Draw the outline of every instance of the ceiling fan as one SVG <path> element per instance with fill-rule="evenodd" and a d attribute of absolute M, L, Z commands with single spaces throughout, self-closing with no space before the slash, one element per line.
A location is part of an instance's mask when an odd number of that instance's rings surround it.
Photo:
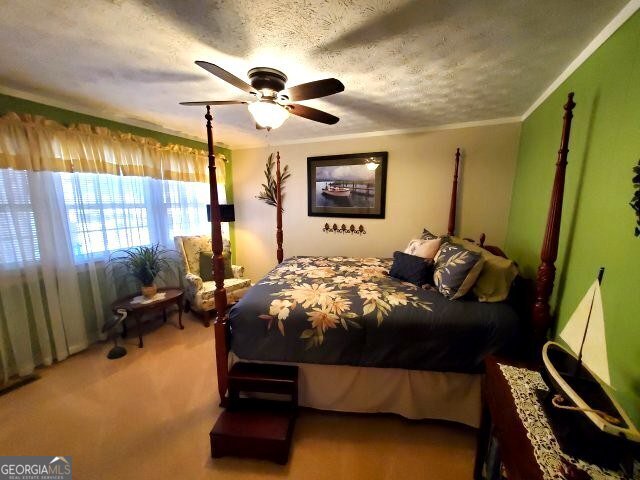
<path fill-rule="evenodd" d="M 269 130 L 281 126 L 291 113 L 292 114 L 318 122 L 328 124 L 334 124 L 338 122 L 339 118 L 326 112 L 293 102 L 318 98 L 338 93 L 344 91 L 344 86 L 338 79 L 330 78 L 306 83 L 285 89 L 287 77 L 282 71 L 265 67 L 254 68 L 248 71 L 249 84 L 218 66 L 205 61 L 196 61 L 195 63 L 212 74 L 249 94 L 255 97 L 252 101 L 234 100 L 183 102 L 179 104 L 188 106 L 199 105 L 222 105 L 247 104 L 249 110 L 256 122 L 256 128 L 265 128 Z"/>

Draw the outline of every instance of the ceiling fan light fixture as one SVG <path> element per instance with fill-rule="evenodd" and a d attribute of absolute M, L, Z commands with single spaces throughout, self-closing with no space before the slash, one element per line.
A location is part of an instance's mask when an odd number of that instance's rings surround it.
<path fill-rule="evenodd" d="M 344 91 L 344 86 L 338 79 L 330 78 L 309 82 L 286 88 L 287 76 L 281 71 L 267 67 L 260 67 L 252 68 L 248 73 L 250 84 L 218 66 L 206 61 L 197 60 L 196 64 L 213 75 L 244 92 L 254 96 L 252 104 L 244 100 L 219 100 L 188 102 L 179 102 L 183 105 L 218 106 L 225 105 L 246 104 L 255 121 L 257 129 L 264 128 L 268 130 L 280 127 L 290 114 L 328 125 L 333 125 L 339 122 L 339 118 L 326 112 L 298 103 L 300 101 L 314 99 L 336 94 Z"/>
<path fill-rule="evenodd" d="M 248 109 L 257 124 L 264 128 L 273 129 L 280 127 L 289 116 L 289 112 L 283 107 L 272 101 L 266 101 L 262 101 L 254 102 L 249 104 Z"/>

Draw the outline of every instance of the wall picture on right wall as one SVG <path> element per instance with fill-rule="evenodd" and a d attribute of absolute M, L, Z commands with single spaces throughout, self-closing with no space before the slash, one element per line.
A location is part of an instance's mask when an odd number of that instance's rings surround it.
<path fill-rule="evenodd" d="M 307 162 L 308 186 L 308 216 L 367 218 L 385 218 L 386 175 L 388 152 L 371 152 L 365 153 L 312 157 L 308 157 Z"/>

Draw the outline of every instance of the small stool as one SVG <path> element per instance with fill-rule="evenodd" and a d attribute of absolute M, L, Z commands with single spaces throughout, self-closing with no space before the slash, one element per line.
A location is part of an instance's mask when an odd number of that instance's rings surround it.
<path fill-rule="evenodd" d="M 270 460 L 280 464 L 287 464 L 297 411 L 298 391 L 298 366 L 245 363 L 241 362 L 235 364 L 229 372 L 229 408 L 222 413 L 210 433 L 211 455 L 214 459 L 225 456 L 251 457 Z M 240 392 L 253 393 L 272 393 L 289 395 L 290 401 L 280 401 L 240 398 Z"/>
<path fill-rule="evenodd" d="M 239 400 L 239 396 L 241 392 L 251 392 L 281 394 L 290 396 L 290 405 L 293 409 L 297 408 L 298 402 L 298 367 L 289 365 L 268 364 L 250 363 L 240 362 L 233 365 L 228 376 L 228 384 L 230 403 L 232 405 Z"/>

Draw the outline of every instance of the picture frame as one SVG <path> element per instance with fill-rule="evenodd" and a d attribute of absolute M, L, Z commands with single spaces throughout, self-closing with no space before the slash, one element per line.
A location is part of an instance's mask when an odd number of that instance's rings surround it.
<path fill-rule="evenodd" d="M 386 191 L 386 183 L 388 152 L 369 152 L 361 153 L 307 157 L 308 199 L 308 216 L 385 219 Z"/>

